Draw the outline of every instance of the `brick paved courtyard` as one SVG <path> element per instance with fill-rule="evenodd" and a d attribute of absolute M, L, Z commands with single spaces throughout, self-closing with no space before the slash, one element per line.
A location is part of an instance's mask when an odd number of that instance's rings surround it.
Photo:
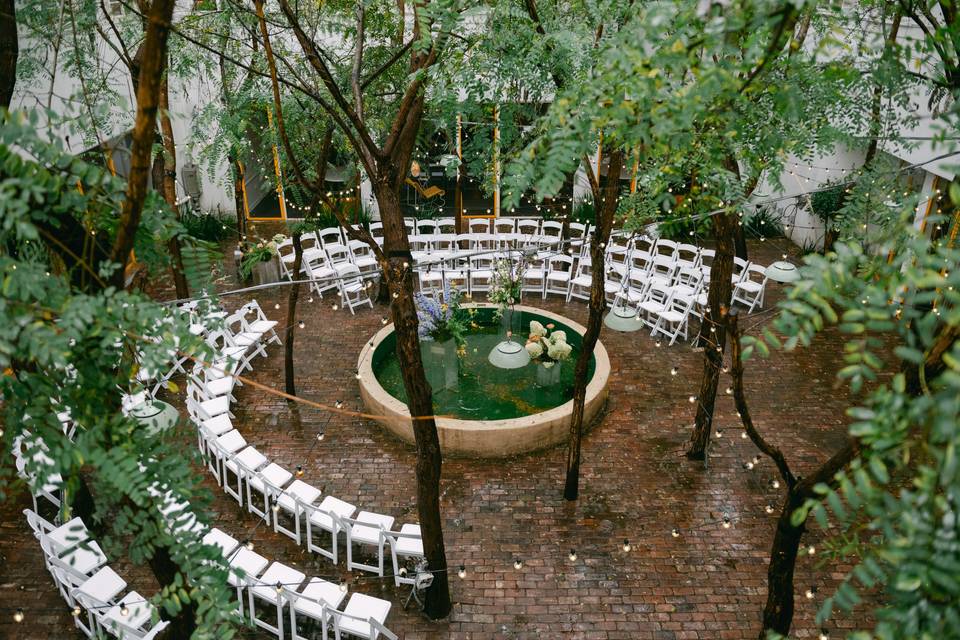
<path fill-rule="evenodd" d="M 581 638 L 614 639 L 756 638 L 765 594 L 766 564 L 776 516 L 765 513 L 765 504 L 779 505 L 781 492 L 769 486 L 776 473 L 766 458 L 750 472 L 742 464 L 758 453 L 741 432 L 731 398 L 720 393 L 715 424 L 724 431 L 713 443 L 708 467 L 682 456 L 694 413 L 688 399 L 699 383 L 702 356 L 687 345 L 657 347 L 645 332 L 618 334 L 605 329 L 601 337 L 611 357 L 610 398 L 606 415 L 584 439 L 581 497 L 574 505 L 561 499 L 565 451 L 559 448 L 503 460 L 447 459 L 443 466 L 442 505 L 449 565 L 466 565 L 466 578 L 450 577 L 454 607 L 449 619 L 432 623 L 401 607 L 407 593 L 387 582 L 365 579 L 352 588 L 394 601 L 387 625 L 403 638 Z M 271 459 L 291 469 L 302 463 L 305 481 L 362 508 L 394 515 L 399 523 L 415 521 L 414 451 L 368 420 L 327 414 L 305 407 L 294 413 L 283 400 L 248 386 L 237 390 L 236 428 Z M 847 393 L 833 382 L 841 363 L 842 341 L 830 330 L 809 350 L 752 361 L 747 368 L 747 394 L 757 427 L 784 450 L 800 474 L 828 456 L 843 439 Z M 298 332 L 296 351 L 299 395 L 322 402 L 341 399 L 347 407 L 360 409 L 354 366 L 362 344 L 380 328 L 385 306 L 357 312 L 333 311 L 329 299 L 301 305 L 306 328 Z M 13 625 L 8 616 L 0 621 L 0 638 L 75 638 L 71 618 L 42 563 L 41 553 L 20 513 L 30 501 L 23 493 L 0 504 L 0 608 L 24 607 L 29 624 Z M 198 470 L 215 493 L 211 521 L 238 539 L 253 539 L 260 553 L 319 577 L 347 575 L 327 560 L 309 556 L 290 539 L 268 532 L 220 491 L 204 471 Z M 798 564 L 795 637 L 817 637 L 813 617 L 820 598 L 842 575 L 843 568 L 818 556 L 801 558 Z M 268 359 L 257 359 L 250 378 L 282 389 L 282 349 L 273 344 Z M 144 568 L 113 561 L 112 566 L 146 595 L 156 589 Z M 527 302 L 586 323 L 586 306 L 554 299 Z M 284 311 L 272 307 L 286 296 L 276 292 L 257 296 L 270 316 L 285 324 Z M 756 243 L 751 256 L 765 264 L 777 259 L 783 247 Z M 811 585 L 820 587 L 817 599 L 808 602 L 801 593 Z M 184 446 L 196 446 L 190 425 L 184 426 Z M 779 285 L 769 284 L 768 302 L 780 298 Z M 715 523 L 725 513 L 734 520 L 729 530 Z M 846 628 L 862 621 L 862 616 L 836 622 Z M 325 424 L 325 439 L 317 445 L 315 435 Z M 626 538 L 633 547 L 628 554 L 620 548 Z M 523 559 L 523 569 L 514 569 L 514 557 Z M 264 633 L 244 632 L 243 637 L 267 637 Z"/>

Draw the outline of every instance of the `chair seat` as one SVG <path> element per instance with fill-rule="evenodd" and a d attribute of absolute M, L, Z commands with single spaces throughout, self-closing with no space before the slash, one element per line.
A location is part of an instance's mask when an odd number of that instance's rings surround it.
<path fill-rule="evenodd" d="M 317 500 L 321 494 L 320 490 L 300 480 L 296 480 L 289 485 L 279 497 L 277 501 L 280 507 L 291 513 L 295 511 L 295 502 L 298 498 L 302 503 L 311 504 Z"/>
<path fill-rule="evenodd" d="M 570 276 L 569 272 L 549 272 L 547 275 L 547 280 L 554 281 L 560 281 L 567 282 L 570 280 Z"/>
<path fill-rule="evenodd" d="M 759 292 L 762 288 L 762 284 L 758 282 L 748 280 L 736 283 L 736 289 L 745 291 L 749 293 L 755 293 Z"/>
<path fill-rule="evenodd" d="M 278 322 L 270 320 L 257 320 L 249 324 L 249 330 L 263 334 L 271 330 L 277 326 Z"/>
<path fill-rule="evenodd" d="M 115 571 L 108 566 L 104 566 L 82 584 L 78 589 L 82 593 L 99 602 L 108 602 L 112 600 L 122 591 L 126 588 L 127 584 Z"/>
<path fill-rule="evenodd" d="M 321 279 L 330 277 L 336 275 L 337 272 L 333 269 L 328 267 L 318 267 L 310 269 L 309 274 L 312 279 Z"/>
<path fill-rule="evenodd" d="M 685 318 L 685 315 L 680 312 L 673 310 L 669 310 L 658 313 L 657 315 L 671 323 L 680 322 Z"/>
<path fill-rule="evenodd" d="M 339 624 L 340 630 L 365 638 L 371 637 L 371 626 L 368 621 L 371 617 L 381 624 L 385 622 L 391 607 L 391 602 L 359 593 L 353 593 L 344 611 L 348 616 L 356 616 L 350 618 L 344 617 L 340 619 Z"/>
<path fill-rule="evenodd" d="M 264 492 L 264 486 L 261 477 L 265 478 L 271 484 L 278 487 L 282 487 L 292 478 L 292 474 L 288 471 L 275 463 L 271 463 L 258 473 L 261 474 L 250 478 L 250 486 L 260 492 Z"/>
<path fill-rule="evenodd" d="M 141 595 L 135 591 L 130 591 L 122 600 L 107 611 L 103 617 L 103 624 L 108 630 L 112 630 L 123 639 L 127 636 L 123 629 L 139 629 L 151 621 L 154 607 Z M 126 615 L 122 611 L 122 607 L 126 607 Z"/>
<path fill-rule="evenodd" d="M 333 521 L 330 515 L 332 513 L 342 518 L 351 518 L 356 511 L 356 507 L 351 504 L 332 496 L 327 495 L 323 500 L 318 507 L 318 510 L 310 514 L 310 524 L 318 526 L 323 529 L 329 531 L 333 531 Z"/>
<path fill-rule="evenodd" d="M 278 583 L 292 590 L 297 590 L 305 578 L 305 574 L 279 562 L 274 562 L 257 580 L 257 584 L 251 588 L 253 595 L 275 603 L 279 595 L 275 585 Z"/>
<path fill-rule="evenodd" d="M 246 440 L 245 440 L 240 432 L 235 429 L 224 434 L 217 438 L 218 445 L 225 451 L 231 454 L 238 452 L 247 446 Z"/>
<path fill-rule="evenodd" d="M 227 394 L 222 396 L 218 396 L 201 402 L 200 407 L 204 413 L 212 417 L 228 413 L 230 406 L 230 398 Z"/>
<path fill-rule="evenodd" d="M 259 332 L 249 331 L 244 331 L 234 336 L 234 341 L 237 346 L 241 346 L 248 347 L 259 342 L 263 334 Z"/>
<path fill-rule="evenodd" d="M 657 314 L 663 312 L 665 309 L 665 305 L 651 300 L 639 303 L 639 308 L 649 313 L 655 313 Z"/>
<path fill-rule="evenodd" d="M 361 511 L 355 520 L 360 521 L 351 527 L 351 539 L 356 542 L 371 544 L 378 544 L 380 539 L 380 534 L 381 528 L 388 530 L 392 527 L 395 520 L 394 517 L 365 511 Z"/>
<path fill-rule="evenodd" d="M 206 380 L 204 384 L 205 389 L 210 395 L 215 396 L 227 395 L 232 392 L 234 385 L 234 378 L 231 376 L 224 376 L 218 378 Z"/>
<path fill-rule="evenodd" d="M 424 553 L 422 539 L 418 537 L 417 538 L 407 537 L 401 537 L 396 539 L 395 549 L 398 555 L 423 557 Z M 411 524 L 409 523 L 402 526 L 400 533 L 404 534 L 421 536 L 421 529 L 419 524 Z"/>
<path fill-rule="evenodd" d="M 242 546 L 232 558 L 229 563 L 231 569 L 228 579 L 229 584 L 235 587 L 246 584 L 246 579 L 241 576 L 252 577 L 256 577 L 266 568 L 269 562 L 266 558 Z"/>
<path fill-rule="evenodd" d="M 223 413 L 210 419 L 202 421 L 202 426 L 205 430 L 214 436 L 218 437 L 228 432 L 233 430 L 232 423 L 227 413 Z"/>
<path fill-rule="evenodd" d="M 337 609 L 345 598 L 347 594 L 340 589 L 339 585 L 317 578 L 311 578 L 306 587 L 301 591 L 301 595 L 310 600 L 296 599 L 293 605 L 296 612 L 310 617 L 316 620 L 322 620 L 323 612 L 323 605 L 326 604 L 328 608 Z"/>
<path fill-rule="evenodd" d="M 226 460 L 226 467 L 232 472 L 237 474 L 241 468 L 245 471 L 255 471 L 266 464 L 267 458 L 254 447 L 248 446 L 240 451 L 233 457 Z"/>
<path fill-rule="evenodd" d="M 237 540 L 228 534 L 217 528 L 212 528 L 203 536 L 203 543 L 207 545 L 215 545 L 219 547 L 224 557 L 228 556 L 235 551 L 239 544 Z"/>

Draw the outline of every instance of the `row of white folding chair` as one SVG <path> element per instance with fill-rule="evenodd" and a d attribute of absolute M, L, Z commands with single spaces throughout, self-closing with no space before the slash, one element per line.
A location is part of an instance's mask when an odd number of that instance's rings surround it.
<path fill-rule="evenodd" d="M 27 508 L 24 514 L 43 551 L 45 564 L 66 603 L 74 612 L 73 618 L 78 629 L 88 637 L 103 637 L 104 632 L 123 640 L 145 640 L 154 638 L 169 624 L 162 621 L 153 624 L 154 607 L 142 596 L 135 591 L 130 591 L 122 598 L 118 598 L 128 585 L 107 563 L 107 559 L 98 545 L 92 540 L 82 520 L 77 518 L 57 527 Z M 79 615 L 85 610 L 86 616 Z"/>
<path fill-rule="evenodd" d="M 248 511 L 255 513 L 273 525 L 274 531 L 282 533 L 301 543 L 301 521 L 306 522 L 306 544 L 309 550 L 317 552 L 337 562 L 337 534 L 343 529 L 342 520 L 351 518 L 357 510 L 354 506 L 328 495 L 319 505 L 314 504 L 320 497 L 320 491 L 298 479 L 293 480 L 293 474 L 275 463 L 271 463 L 253 447 L 249 446 L 230 421 L 229 404 L 232 396 L 226 387 L 220 389 L 221 396 L 204 398 L 202 386 L 195 379 L 187 384 L 188 411 L 198 427 L 200 452 L 207 460 L 208 468 L 224 489 L 243 505 L 245 492 Z M 364 522 L 352 522 L 347 529 L 348 569 L 361 568 L 373 570 L 371 566 L 352 562 L 352 542 L 376 546 L 378 559 L 377 572 L 383 576 L 383 539 L 372 542 Z M 329 532 L 332 538 L 330 550 L 313 543 L 313 526 Z M 386 526 L 382 527 L 388 534 L 393 521 L 392 517 L 362 511 L 358 518 L 366 518 Z M 282 511 L 292 515 L 294 522 L 292 530 L 283 526 L 279 516 Z M 419 535 L 418 525 L 404 525 L 401 531 L 393 533 L 403 539 L 413 526 Z M 233 491 L 228 472 L 235 474 L 237 490 Z M 396 567 L 398 549 L 391 545 Z M 404 546 L 400 545 L 399 552 L 403 555 Z M 263 509 L 258 508 L 262 497 Z"/>

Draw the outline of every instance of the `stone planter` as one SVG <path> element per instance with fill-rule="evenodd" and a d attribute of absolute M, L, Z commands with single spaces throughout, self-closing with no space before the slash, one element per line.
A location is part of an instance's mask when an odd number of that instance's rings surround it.
<path fill-rule="evenodd" d="M 453 338 L 442 342 L 432 341 L 421 342 L 421 353 L 427 380 L 434 393 L 445 390 L 456 390 L 458 385 L 459 363 L 459 358 L 457 354 L 457 343 Z"/>
<path fill-rule="evenodd" d="M 536 363 L 536 384 L 541 387 L 548 387 L 558 385 L 561 375 L 562 363 L 557 362 L 548 368 L 544 363 Z"/>
<path fill-rule="evenodd" d="M 280 280 L 279 269 L 276 260 L 272 259 L 268 261 L 259 263 L 253 268 L 252 273 L 254 284 L 259 285 L 277 282 Z"/>

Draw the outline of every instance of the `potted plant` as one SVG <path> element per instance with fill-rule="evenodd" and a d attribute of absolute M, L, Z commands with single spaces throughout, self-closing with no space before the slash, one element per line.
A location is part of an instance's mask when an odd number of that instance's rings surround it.
<path fill-rule="evenodd" d="M 242 249 L 242 256 L 239 270 L 241 279 L 247 280 L 253 275 L 255 284 L 263 284 L 279 281 L 279 268 L 274 258 L 277 253 L 277 245 L 286 238 L 281 234 L 277 234 L 268 241 L 262 240 L 256 243 L 245 243 Z"/>
<path fill-rule="evenodd" d="M 530 330 L 525 349 L 537 367 L 537 385 L 542 386 L 549 386 L 557 384 L 560 379 L 561 363 L 569 359 L 572 353 L 572 348 L 567 341 L 565 332 L 561 330 L 556 330 L 554 323 L 543 324 L 535 320 L 530 322 Z"/>
<path fill-rule="evenodd" d="M 421 342 L 421 352 L 428 381 L 434 391 L 456 388 L 459 369 L 459 357 L 465 354 L 465 336 L 468 325 L 468 315 L 461 305 L 462 293 L 447 283 L 439 299 L 430 298 L 419 292 L 414 295 L 419 323 L 418 332 Z"/>
<path fill-rule="evenodd" d="M 839 184 L 825 185 L 825 188 L 815 191 L 809 196 L 809 207 L 811 211 L 824 225 L 824 243 L 823 250 L 824 254 L 831 250 L 838 235 L 838 215 L 845 203 L 846 197 L 845 184 Z"/>

